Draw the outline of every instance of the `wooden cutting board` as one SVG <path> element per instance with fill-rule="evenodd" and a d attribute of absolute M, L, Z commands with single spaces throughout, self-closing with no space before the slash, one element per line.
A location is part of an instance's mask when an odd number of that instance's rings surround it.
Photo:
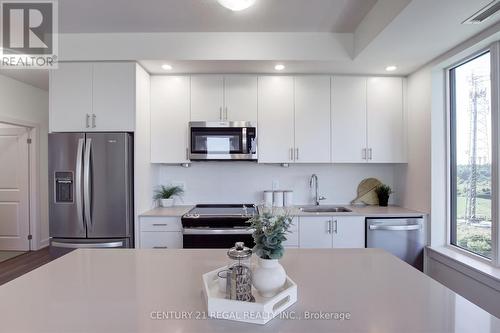
<path fill-rule="evenodd" d="M 375 178 L 368 178 L 363 180 L 362 180 L 358 186 L 357 191 L 357 198 L 352 201 L 353 204 L 358 203 L 364 203 L 370 205 L 378 205 L 379 201 L 375 190 L 378 186 L 382 185 L 382 182 Z"/>

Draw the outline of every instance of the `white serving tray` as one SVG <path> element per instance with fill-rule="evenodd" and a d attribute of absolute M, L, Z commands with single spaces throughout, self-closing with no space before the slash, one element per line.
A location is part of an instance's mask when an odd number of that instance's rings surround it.
<path fill-rule="evenodd" d="M 225 299 L 225 293 L 220 293 L 217 273 L 226 268 L 220 268 L 203 275 L 203 290 L 207 306 L 207 314 L 210 318 L 230 320 L 263 325 L 270 321 L 297 301 L 297 286 L 294 281 L 288 277 L 283 288 L 276 296 L 268 298 L 262 297 L 255 288 L 252 287 L 252 293 L 255 298 L 255 302 L 247 302 Z"/>

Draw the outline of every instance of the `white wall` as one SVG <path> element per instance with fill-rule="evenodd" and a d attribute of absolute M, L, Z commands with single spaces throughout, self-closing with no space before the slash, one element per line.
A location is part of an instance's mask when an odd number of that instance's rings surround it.
<path fill-rule="evenodd" d="M 48 245 L 49 234 L 48 213 L 48 164 L 47 160 L 48 152 L 48 92 L 2 75 L 0 75 L 0 120 L 10 119 L 11 120 L 16 119 L 25 122 L 36 124 L 39 126 L 39 155 L 40 167 L 38 171 L 39 179 L 38 187 L 40 195 L 40 201 L 38 207 L 39 220 L 38 239 L 38 244 L 33 244 L 35 249 Z"/>
<path fill-rule="evenodd" d="M 399 166 L 397 170 L 397 181 L 400 203 L 404 207 L 430 213 L 431 205 L 431 72 L 430 68 L 426 67 L 410 75 L 407 80 L 407 98 L 408 140 L 408 164 Z"/>
<path fill-rule="evenodd" d="M 395 187 L 394 173 L 395 165 L 374 164 L 366 165 L 355 164 L 343 165 L 339 164 L 331 165 L 292 165 L 288 168 L 284 168 L 278 165 L 265 165 L 247 162 L 196 162 L 189 169 L 176 166 L 157 165 L 157 171 L 156 184 L 169 184 L 184 183 L 186 192 L 183 200 L 185 204 L 202 203 L 262 203 L 262 191 L 272 189 L 273 181 L 279 181 L 279 189 L 294 189 L 294 200 L 296 204 L 307 204 L 312 203 L 312 192 L 309 188 L 309 178 L 314 172 L 319 176 L 320 194 L 328 198 L 322 203 L 341 204 L 347 204 L 356 197 L 356 187 L 363 178 L 374 177 L 391 186 Z M 397 192 L 393 197 L 393 202 L 397 202 Z"/>

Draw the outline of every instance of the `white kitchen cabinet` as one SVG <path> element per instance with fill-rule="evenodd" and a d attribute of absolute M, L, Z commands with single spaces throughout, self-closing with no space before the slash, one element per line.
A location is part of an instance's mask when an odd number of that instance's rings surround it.
<path fill-rule="evenodd" d="M 176 164 L 189 162 L 188 157 L 188 125 L 190 117 L 190 78 L 187 76 L 151 76 L 151 163 L 157 163 Z"/>
<path fill-rule="evenodd" d="M 365 248 L 365 216 L 345 216 L 339 217 L 337 216 L 332 218 L 333 222 L 332 232 L 333 238 L 333 248 Z"/>
<path fill-rule="evenodd" d="M 331 94 L 330 80 L 330 76 L 299 76 L 295 78 L 295 119 L 294 123 L 295 127 L 295 153 L 294 155 L 295 163 L 331 163 L 331 140 L 330 135 L 331 131 L 330 92 Z"/>
<path fill-rule="evenodd" d="M 299 244 L 300 248 L 365 248 L 365 240 L 364 217 L 360 216 L 301 216 L 299 227 Z"/>
<path fill-rule="evenodd" d="M 332 91 L 332 162 L 337 163 L 406 163 L 406 123 L 403 101 L 403 79 L 396 77 L 360 77 L 336 76 L 333 78 Z"/>
<path fill-rule="evenodd" d="M 76 132 L 89 130 L 90 126 L 92 111 L 92 87 L 93 65 L 90 63 L 59 63 L 58 68 L 50 71 L 50 87 L 49 91 L 50 99 L 50 111 L 49 115 L 50 122 L 49 126 L 51 132 Z"/>
<path fill-rule="evenodd" d="M 173 249 L 178 249 L 183 247 L 183 240 L 181 219 L 177 217 L 141 217 L 139 222 L 140 224 L 140 248 L 152 249 L 155 248 L 160 249 L 164 249 L 168 248 Z"/>
<path fill-rule="evenodd" d="M 368 158 L 369 162 L 380 163 L 402 163 L 406 162 L 406 136 L 405 115 L 403 101 L 403 79 L 395 77 L 374 77 L 367 80 L 367 109 L 368 119 L 367 136 Z"/>
<path fill-rule="evenodd" d="M 135 130 L 136 90 L 136 64 L 132 62 L 124 62 L 116 63 L 106 62 L 100 63 L 80 62 L 70 63 L 59 63 L 59 68 L 51 71 L 50 76 L 50 109 L 49 116 L 50 122 L 49 127 L 51 132 L 75 132 L 110 131 L 131 132 Z"/>
<path fill-rule="evenodd" d="M 301 216 L 299 226 L 299 248 L 332 248 L 332 235 L 331 231 L 332 223 L 331 225 L 332 220 L 330 216 L 313 217 L 309 217 Z"/>
<path fill-rule="evenodd" d="M 224 80 L 223 76 L 205 75 L 191 76 L 191 121 L 222 121 L 224 118 Z"/>
<path fill-rule="evenodd" d="M 93 82 L 92 86 L 93 106 L 93 114 L 94 116 L 92 130 L 99 131 L 119 131 L 132 132 L 135 128 L 135 115 L 136 105 L 135 101 L 136 91 L 136 64 L 130 62 L 110 63 L 93 63 Z"/>
<path fill-rule="evenodd" d="M 334 76 L 332 79 L 332 146 L 332 163 L 366 163 L 367 135 L 366 137 L 367 123 L 366 94 L 366 78 L 353 76 Z"/>
<path fill-rule="evenodd" d="M 258 154 L 259 163 L 291 163 L 294 159 L 294 78 L 289 76 L 263 76 L 258 79 L 259 90 L 258 88 Z"/>
<path fill-rule="evenodd" d="M 248 121 L 257 123 L 257 99 L 258 95 L 257 88 L 257 76 L 228 75 L 224 77 L 224 99 L 223 120 L 228 121 Z"/>

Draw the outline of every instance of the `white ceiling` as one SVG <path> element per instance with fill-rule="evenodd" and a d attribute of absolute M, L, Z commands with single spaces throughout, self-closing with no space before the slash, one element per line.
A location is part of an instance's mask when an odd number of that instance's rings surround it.
<path fill-rule="evenodd" d="M 500 13 L 480 25 L 464 25 L 460 23 L 492 0 L 406 0 L 407 5 L 393 17 L 389 17 L 381 30 L 371 37 L 370 42 L 358 54 L 336 61 L 333 54 L 326 54 L 321 47 L 310 51 L 313 55 L 310 61 L 303 61 L 292 56 L 283 58 L 283 48 L 280 44 L 270 54 L 276 52 L 282 56 L 254 59 L 242 49 L 236 58 L 224 57 L 218 60 L 208 57 L 213 45 L 203 47 L 198 44 L 192 49 L 198 52 L 197 60 L 191 61 L 165 56 L 170 50 L 175 50 L 179 45 L 168 45 L 165 53 L 158 53 L 150 58 L 144 57 L 149 51 L 143 52 L 137 57 L 127 55 L 122 59 L 118 58 L 131 49 L 127 44 L 108 45 L 108 49 L 115 50 L 114 55 L 105 60 L 137 60 L 151 73 L 159 74 L 192 73 L 275 73 L 274 64 L 284 61 L 287 68 L 281 73 L 341 73 L 364 74 L 387 74 L 384 69 L 388 65 L 398 65 L 398 70 L 393 75 L 407 75 L 446 51 L 499 21 Z M 378 18 L 377 11 L 400 0 L 259 0 L 256 6 L 240 13 L 234 13 L 219 6 L 215 0 L 158 0 L 136 1 L 110 0 L 59 0 L 61 30 L 65 32 L 122 32 L 158 31 L 167 32 L 190 31 L 253 31 L 285 31 L 292 32 L 319 31 L 328 32 L 351 31 L 365 18 L 361 24 L 367 23 L 369 19 Z M 48 89 L 47 71 L 10 70 L 0 72 L 43 89 Z M 169 72 L 160 69 L 163 63 L 170 63 L 175 68 Z M 78 54 L 85 45 L 71 44 Z M 296 51 L 302 49 L 303 45 L 296 45 Z M 101 47 L 86 47 L 95 51 Z M 95 39 L 91 33 L 89 39 Z"/>
<path fill-rule="evenodd" d="M 62 33 L 79 33 L 132 32 L 340 32 L 354 32 L 355 29 L 377 0 L 257 0 L 255 5 L 246 10 L 239 12 L 233 12 L 219 5 L 216 0 L 137 0 L 133 1 L 113 0 L 59 0 L 59 28 Z"/>

